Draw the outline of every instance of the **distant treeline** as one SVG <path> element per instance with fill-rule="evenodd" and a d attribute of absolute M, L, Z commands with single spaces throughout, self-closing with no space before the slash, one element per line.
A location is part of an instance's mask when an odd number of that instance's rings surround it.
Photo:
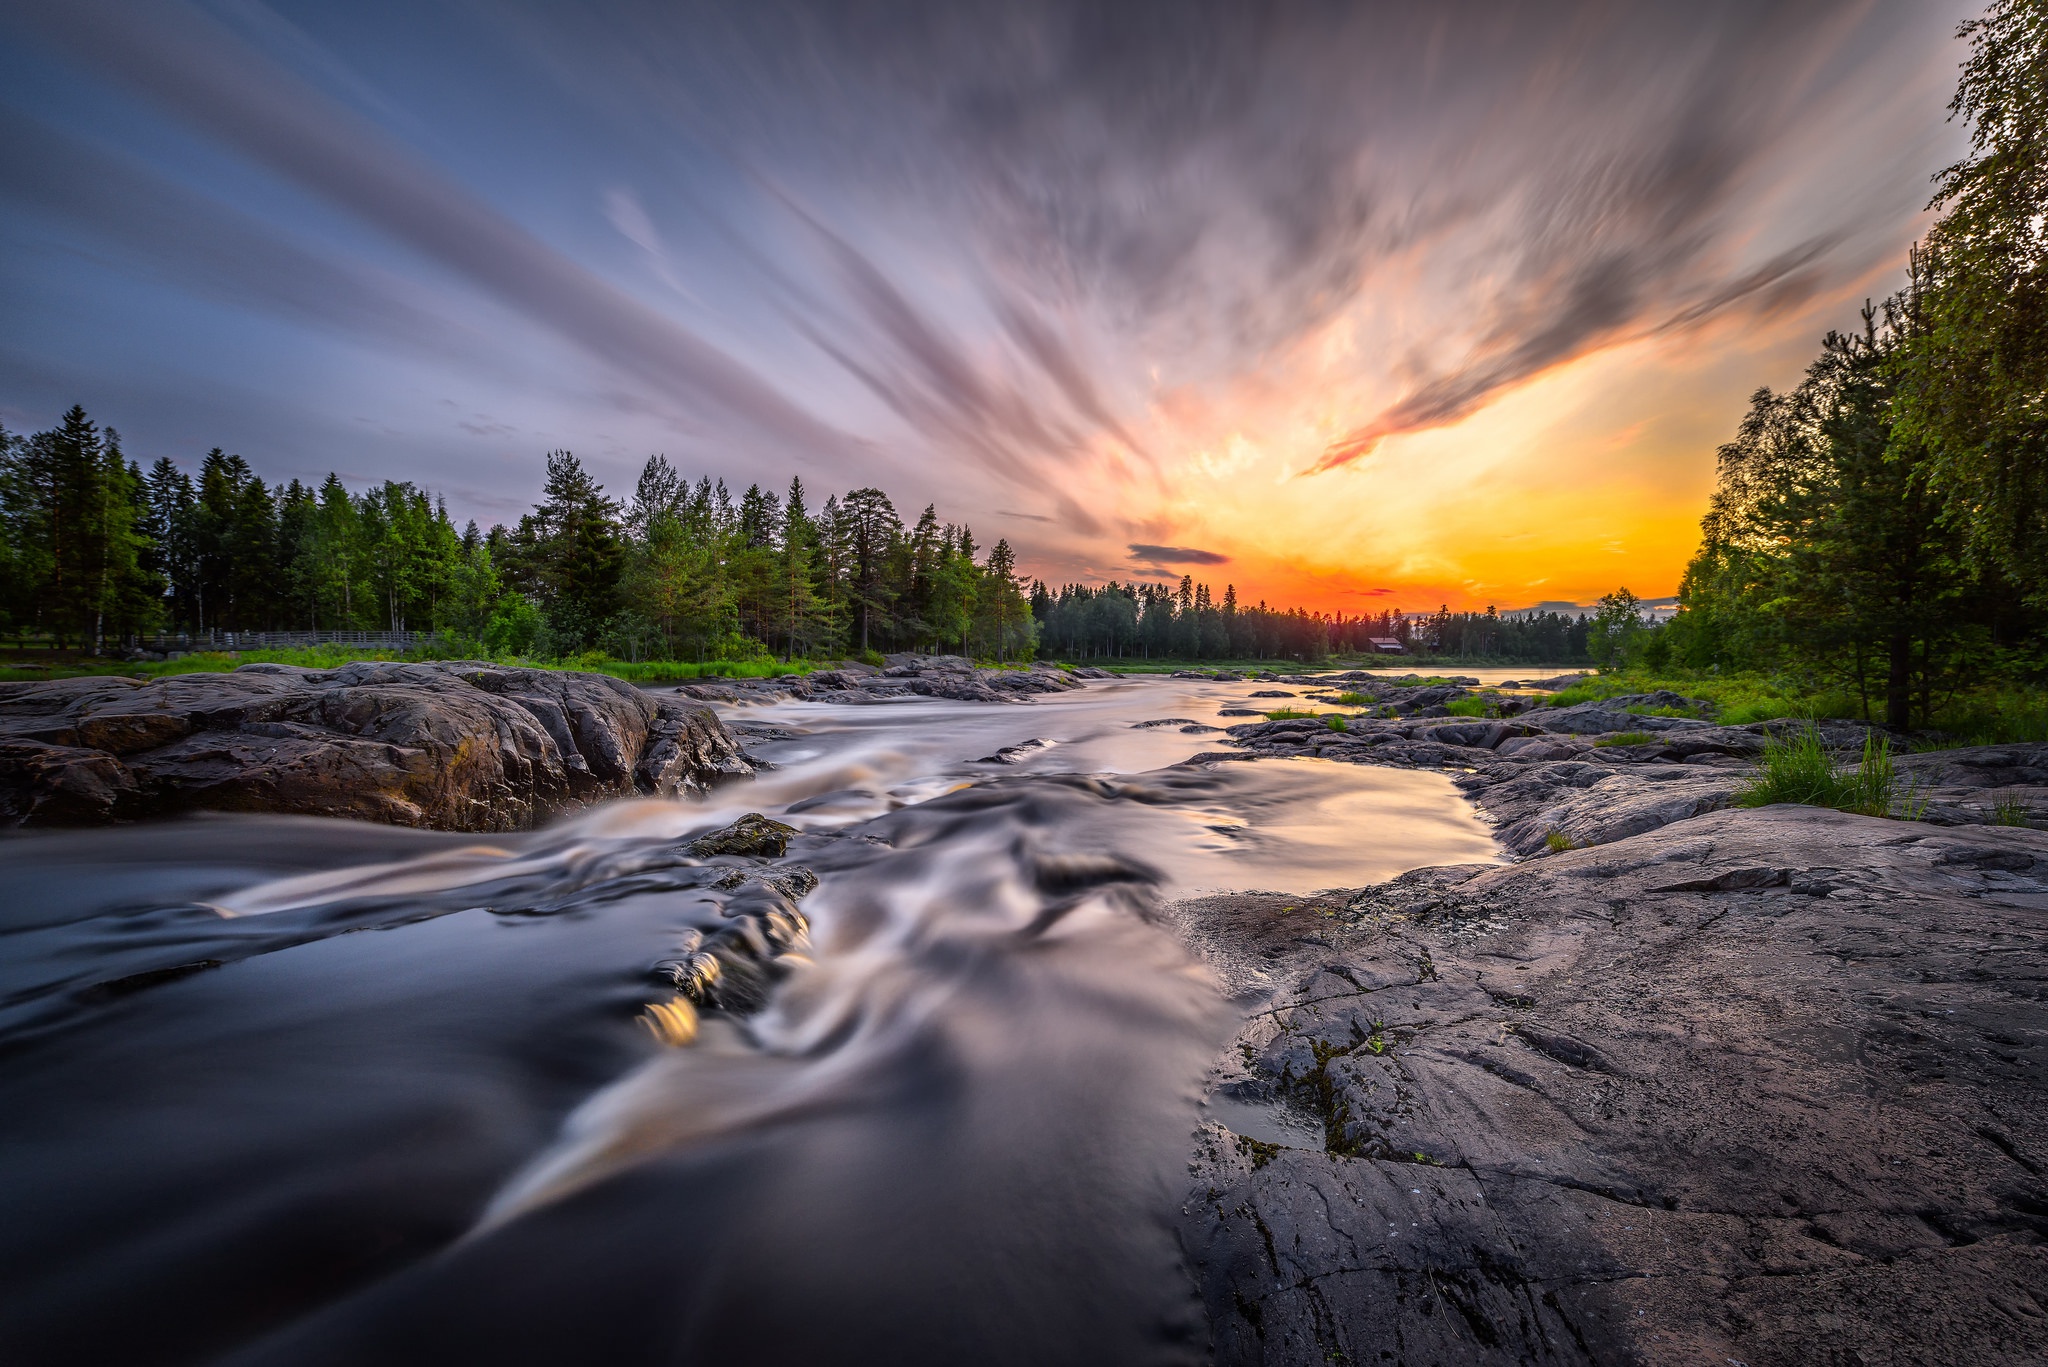
<path fill-rule="evenodd" d="M 209 451 L 195 478 L 166 457 L 145 471 L 123 456 L 119 435 L 74 407 L 56 428 L 26 437 L 0 433 L 0 629 L 89 646 L 147 631 L 418 630 L 442 632 L 492 653 L 566 656 L 596 649 L 628 660 L 808 657 L 912 648 L 1020 659 L 1042 650 L 1068 659 L 1322 659 L 1333 652 L 1375 654 L 1377 638 L 1417 654 L 1570 664 L 1598 653 L 1602 629 L 1593 619 L 1549 614 L 1517 621 L 1485 613 L 1331 615 L 1238 602 L 1234 585 L 1125 583 L 1050 588 L 1020 581 L 1006 540 L 982 552 L 969 528 L 941 522 L 930 506 L 907 528 L 883 492 L 868 487 L 829 497 L 815 511 L 800 479 L 779 494 L 752 487 L 735 499 L 721 481 L 687 481 L 661 456 L 648 460 L 630 501 L 612 500 L 569 451 L 548 455 L 542 500 L 512 528 L 454 527 L 443 502 L 411 483 L 389 481 L 358 493 L 331 474 L 319 485 L 265 482 L 241 456 Z"/>
<path fill-rule="evenodd" d="M 1828 336 L 1802 383 L 1786 394 L 1759 389 L 1734 441 L 1721 448 L 1719 482 L 1670 628 L 1632 644 L 1648 663 L 1800 672 L 1860 696 L 1867 713 L 1900 727 L 1924 723 L 1956 689 L 1997 681 L 2037 685 L 2048 671 L 2048 220 L 2048 7 L 2039 0 L 2002 0 L 1962 31 L 1974 44 L 1951 109 L 1972 127 L 1972 155 L 1943 173 L 1934 205 L 1943 215 L 1909 259 L 1909 282 L 1902 292 L 1864 311 L 1860 330 Z"/>
<path fill-rule="evenodd" d="M 1184 576 L 1177 587 L 1154 584 L 1067 585 L 1054 592 L 1041 583 L 1033 586 L 1031 604 L 1043 651 L 1071 660 L 1106 658 L 1227 659 L 1320 659 L 1332 654 L 1376 654 L 1381 641 L 1395 641 L 1403 653 L 1520 663 L 1588 663 L 1590 639 L 1596 644 L 1602 628 L 1594 616 L 1547 613 L 1524 619 L 1505 619 L 1494 611 L 1416 615 L 1394 610 L 1356 616 L 1239 605 L 1233 585 L 1216 598 L 1209 587 Z"/>

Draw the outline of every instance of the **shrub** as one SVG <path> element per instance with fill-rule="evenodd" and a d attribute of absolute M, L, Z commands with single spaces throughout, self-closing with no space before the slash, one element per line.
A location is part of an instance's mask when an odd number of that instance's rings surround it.
<path fill-rule="evenodd" d="M 1784 803 L 1815 806 L 1874 816 L 1888 816 L 1899 791 L 1888 740 L 1878 732 L 1867 733 L 1860 764 L 1852 771 L 1837 765 L 1816 729 L 1807 726 L 1786 738 L 1768 740 L 1756 773 L 1734 796 L 1736 806 L 1755 807 Z"/>

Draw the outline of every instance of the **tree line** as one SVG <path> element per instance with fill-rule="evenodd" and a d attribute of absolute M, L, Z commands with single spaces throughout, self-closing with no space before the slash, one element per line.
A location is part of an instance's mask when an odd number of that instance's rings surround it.
<path fill-rule="evenodd" d="M 1007 540 L 981 552 L 969 527 L 941 523 L 931 506 L 908 528 L 881 490 L 861 487 L 814 508 L 800 479 L 780 495 L 753 486 L 735 500 L 721 480 L 688 481 L 659 455 L 646 462 L 631 500 L 612 499 L 570 451 L 548 454 L 542 500 L 513 527 L 454 527 L 444 501 L 408 481 L 351 491 L 332 473 L 316 488 L 298 480 L 268 485 L 241 456 L 209 451 L 195 478 L 166 457 L 144 470 L 123 455 L 119 434 L 75 407 L 52 429 L 25 437 L 0 429 L 0 631 L 49 635 L 61 646 L 99 647 L 128 635 L 157 631 L 376 630 L 439 632 L 494 653 L 562 657 L 596 650 L 631 659 L 737 659 L 917 648 L 1026 659 L 1037 633 Z"/>
<path fill-rule="evenodd" d="M 145 632 L 414 630 L 441 633 L 490 653 L 560 657 L 598 650 L 628 660 L 805 658 L 912 648 L 1025 660 L 1041 649 L 1067 659 L 1322 659 L 1334 653 L 1374 655 L 1385 640 L 1412 654 L 1552 663 L 1587 661 L 1592 619 L 1551 613 L 1519 620 L 1478 612 L 1331 614 L 1239 603 L 1234 585 L 1128 583 L 1025 585 L 1006 539 L 983 552 L 969 527 L 941 522 L 930 505 L 907 527 L 883 491 L 861 487 L 817 505 L 799 478 L 780 494 L 753 486 L 735 499 L 721 480 L 688 480 L 660 455 L 646 462 L 630 500 L 613 499 L 570 451 L 547 455 L 542 499 L 513 527 L 454 526 L 444 501 L 409 482 L 388 481 L 354 492 L 332 473 L 315 488 L 297 479 L 269 485 L 241 456 L 210 450 L 194 477 L 167 457 L 144 469 L 123 455 L 119 435 L 74 406 L 52 430 L 24 437 L 0 431 L 0 629 L 92 648 Z"/>
<path fill-rule="evenodd" d="M 1233 584 L 1217 598 L 1210 587 L 1184 575 L 1176 586 L 1146 583 L 1068 584 L 1055 591 L 1034 582 L 1030 604 L 1043 649 L 1064 659 L 1319 660 L 1332 655 L 1376 655 L 1381 642 L 1395 642 L 1400 653 L 1519 663 L 1590 663 L 1589 644 L 1599 633 L 1595 615 L 1544 613 L 1514 618 L 1501 616 L 1493 606 L 1481 612 L 1414 614 L 1392 609 L 1376 614 L 1343 615 L 1239 604 Z"/>
<path fill-rule="evenodd" d="M 1857 330 L 1828 334 L 1800 384 L 1784 393 L 1758 389 L 1734 439 L 1720 449 L 1718 481 L 1670 628 L 1640 642 L 1643 659 L 1654 665 L 1797 671 L 1859 695 L 1866 713 L 1901 728 L 1924 723 L 1955 690 L 1991 680 L 2037 683 L 2048 669 L 2048 288 L 2048 1 L 2001 0 L 1960 32 L 1972 45 L 1950 112 L 1971 124 L 1971 155 L 1939 176 L 1936 224 L 1910 254 L 1905 289 L 1864 309 Z"/>

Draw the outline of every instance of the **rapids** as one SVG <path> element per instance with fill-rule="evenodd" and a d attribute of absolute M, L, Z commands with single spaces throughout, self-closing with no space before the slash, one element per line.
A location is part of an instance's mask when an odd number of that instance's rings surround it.
<path fill-rule="evenodd" d="M 482 840 L 298 818 L 214 818 L 112 831 L 15 836 L 0 843 L 0 1356 L 11 1363 L 1196 1362 L 1207 1335 L 1170 1223 L 1206 1067 L 1239 1011 L 1161 925 L 1160 901 L 1197 891 L 1361 886 L 1421 865 L 1498 858 L 1486 828 L 1443 776 L 1307 760 L 1185 764 L 1222 746 L 1215 730 L 1262 685 L 1133 678 L 1011 706 L 915 700 L 863 706 L 798 703 L 720 709 L 771 769 L 698 805 L 622 801 L 521 836 Z M 798 828 L 785 860 L 822 880 L 801 904 L 810 933 L 756 1013 L 707 1015 L 693 1044 L 667 1048 L 639 1017 L 671 994 L 652 966 L 771 894 L 741 876 L 749 861 L 692 858 L 685 840 L 752 810 Z"/>

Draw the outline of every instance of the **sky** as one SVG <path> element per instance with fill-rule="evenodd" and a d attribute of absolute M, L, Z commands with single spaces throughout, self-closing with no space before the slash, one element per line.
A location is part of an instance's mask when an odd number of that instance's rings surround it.
<path fill-rule="evenodd" d="M 651 453 L 734 487 L 885 488 L 908 522 L 929 501 L 1048 582 L 1198 578 L 1255 600 L 1348 613 L 1588 600 L 1619 585 L 1651 598 L 1675 592 L 1726 441 L 1757 387 L 1794 384 L 1825 333 L 1899 285 L 1938 170 L 1964 151 L 1947 111 L 1972 7 L 1928 0 L 1785 3 L 1440 3 L 830 2 L 109 0 L 0 0 L 0 424 L 36 431 L 79 402 L 143 461 L 237 451 L 268 479 L 408 480 L 445 495 L 455 519 L 511 523 L 538 495 L 546 451 L 571 448 L 620 496 Z"/>

